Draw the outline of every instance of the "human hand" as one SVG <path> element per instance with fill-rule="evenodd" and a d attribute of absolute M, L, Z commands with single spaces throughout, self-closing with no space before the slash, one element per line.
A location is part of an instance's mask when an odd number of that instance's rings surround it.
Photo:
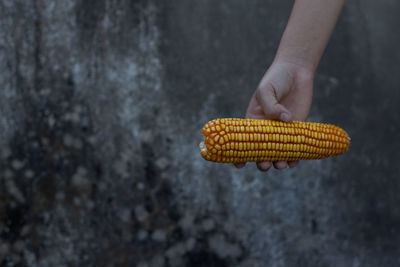
<path fill-rule="evenodd" d="M 274 119 L 288 122 L 292 120 L 304 121 L 307 117 L 311 106 L 314 74 L 312 70 L 304 66 L 292 63 L 284 62 L 274 62 L 266 72 L 251 99 L 246 112 L 246 118 L 259 119 Z M 298 161 L 278 161 L 273 163 L 274 167 L 279 170 L 284 169 L 288 166 L 293 167 L 297 165 Z M 268 171 L 272 165 L 271 162 L 257 162 L 258 169 L 262 171 Z M 238 168 L 244 167 L 245 163 L 239 163 L 234 165 Z"/>

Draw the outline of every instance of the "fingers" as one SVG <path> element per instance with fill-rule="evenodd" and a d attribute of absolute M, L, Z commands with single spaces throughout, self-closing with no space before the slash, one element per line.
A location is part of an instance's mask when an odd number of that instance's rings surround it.
<path fill-rule="evenodd" d="M 287 168 L 288 165 L 286 161 L 276 161 L 278 162 L 274 162 L 273 164 L 275 168 L 279 170 L 283 170 L 283 169 Z"/>
<path fill-rule="evenodd" d="M 251 98 L 247 109 L 246 112 L 245 118 L 252 119 L 264 119 L 266 118 L 262 108 L 258 101 L 256 97 L 256 92 L 254 92 Z"/>
<path fill-rule="evenodd" d="M 278 162 L 273 162 L 271 165 L 271 162 L 257 162 L 257 166 L 260 171 L 267 171 L 271 168 L 272 164 L 276 169 L 281 170 L 286 169 L 289 165 L 289 163 L 285 161 L 276 161 Z M 293 168 L 297 163 L 298 162 L 293 162 L 292 160 L 291 164 L 294 164 Z"/>
<path fill-rule="evenodd" d="M 257 162 L 257 166 L 259 170 L 264 172 L 269 170 L 270 169 L 272 165 L 271 162 Z"/>
<path fill-rule="evenodd" d="M 288 122 L 290 121 L 292 116 L 289 110 L 279 103 L 274 89 L 272 86 L 268 86 L 270 87 L 267 87 L 262 90 L 256 90 L 256 94 L 255 96 L 258 102 L 261 106 L 266 117 L 270 119 L 274 119 L 283 121 Z"/>
<path fill-rule="evenodd" d="M 276 161 L 278 162 L 273 162 L 273 165 L 276 169 L 281 170 L 286 169 L 288 166 L 292 168 L 293 167 L 297 165 L 298 161 L 292 161 L 288 162 L 284 161 Z M 259 162 L 258 164 L 257 162 L 257 166 L 261 171 L 265 171 L 269 170 L 272 165 L 270 162 Z"/>
<path fill-rule="evenodd" d="M 298 161 L 288 161 L 288 164 L 289 168 L 294 168 L 292 167 L 298 166 L 296 165 L 300 162 Z"/>
<path fill-rule="evenodd" d="M 287 161 L 289 162 L 283 161 L 277 161 L 277 162 L 270 163 L 272 162 L 257 162 L 256 164 L 258 169 L 261 171 L 265 172 L 269 170 L 273 165 L 275 169 L 281 170 L 288 168 L 286 167 L 292 168 L 296 166 L 299 162 L 300 161 Z M 237 168 L 242 168 L 247 164 L 245 163 L 234 163 L 234 166 Z"/>
<path fill-rule="evenodd" d="M 243 168 L 245 165 L 245 163 L 234 163 L 234 166 L 237 168 Z"/>

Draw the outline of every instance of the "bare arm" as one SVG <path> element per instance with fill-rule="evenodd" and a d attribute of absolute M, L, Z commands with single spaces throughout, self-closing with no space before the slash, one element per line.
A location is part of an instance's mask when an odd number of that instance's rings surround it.
<path fill-rule="evenodd" d="M 338 18 L 346 0 L 296 0 L 287 26 L 282 37 L 276 56 L 277 61 L 284 61 L 302 65 L 314 72 L 317 67 L 331 35 Z"/>
<path fill-rule="evenodd" d="M 282 38 L 274 60 L 262 79 L 251 99 L 246 114 L 246 118 L 269 119 L 277 119 L 285 121 L 296 120 L 306 120 L 311 106 L 314 75 L 320 60 L 325 49 L 344 4 L 345 0 L 296 0 L 290 17 Z M 273 163 L 276 169 L 283 169 L 287 167 L 294 167 L 298 162 L 289 162 L 281 161 Z M 260 162 L 256 164 L 260 170 L 265 171 L 271 167 L 271 162 Z M 236 164 L 236 167 L 243 167 L 245 164 Z"/>

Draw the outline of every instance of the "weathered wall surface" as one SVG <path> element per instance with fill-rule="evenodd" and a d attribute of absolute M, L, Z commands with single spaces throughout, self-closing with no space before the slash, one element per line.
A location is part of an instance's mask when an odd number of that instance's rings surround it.
<path fill-rule="evenodd" d="M 399 265 L 400 219 L 399 144 L 396 140 L 400 127 L 398 116 L 400 61 L 397 12 L 400 7 L 399 1 L 348 1 L 316 76 L 314 101 L 310 116 L 311 121 L 328 121 L 346 128 L 352 138 L 351 151 L 340 157 L 312 162 L 303 162 L 293 169 L 260 173 L 251 165 L 241 170 L 205 162 L 200 158 L 197 145 L 201 139 L 200 129 L 207 120 L 223 116 L 243 116 L 249 98 L 273 57 L 293 1 L 246 1 L 242 0 L 198 1 L 124 1 L 101 0 L 91 1 L 1 0 L 0 8 L 0 265 L 13 266 L 393 266 Z"/>

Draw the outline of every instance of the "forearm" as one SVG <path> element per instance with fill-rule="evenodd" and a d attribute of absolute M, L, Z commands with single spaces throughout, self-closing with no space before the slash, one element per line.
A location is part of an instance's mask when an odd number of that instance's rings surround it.
<path fill-rule="evenodd" d="M 315 72 L 324 51 L 343 7 L 345 0 L 296 0 L 294 5 L 287 25 L 281 40 L 275 59 L 275 61 L 288 62 L 300 65 L 309 69 L 310 71 Z"/>

